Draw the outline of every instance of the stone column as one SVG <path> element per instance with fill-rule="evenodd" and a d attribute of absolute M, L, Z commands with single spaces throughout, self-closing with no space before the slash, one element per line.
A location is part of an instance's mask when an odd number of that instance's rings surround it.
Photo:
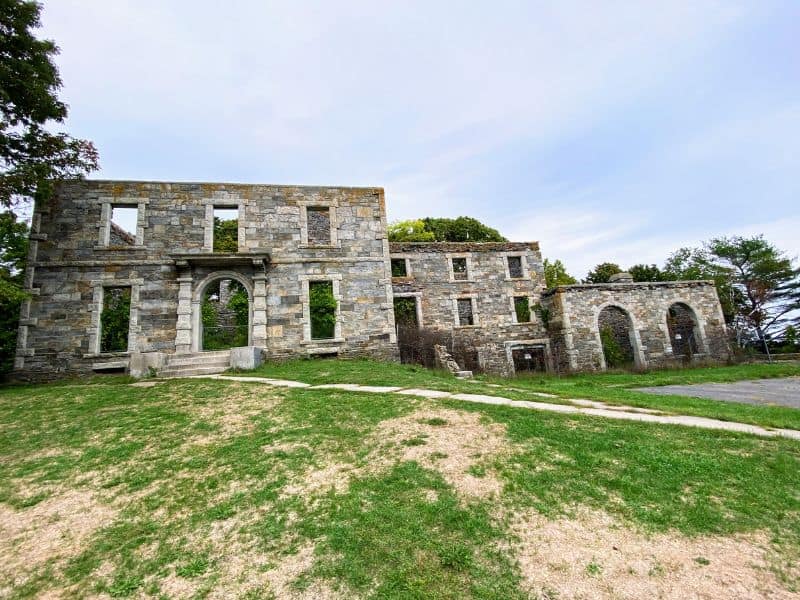
<path fill-rule="evenodd" d="M 192 278 L 188 272 L 184 272 L 177 280 L 179 286 L 177 316 L 176 337 L 175 345 L 176 353 L 192 353 Z"/>
<path fill-rule="evenodd" d="M 267 347 L 267 312 L 266 285 L 267 277 L 265 273 L 261 272 L 256 272 L 253 277 L 254 284 L 253 289 L 252 325 L 251 346 Z"/>

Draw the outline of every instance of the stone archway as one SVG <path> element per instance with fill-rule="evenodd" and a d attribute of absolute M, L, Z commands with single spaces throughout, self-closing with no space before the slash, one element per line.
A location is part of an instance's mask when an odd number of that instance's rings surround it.
<path fill-rule="evenodd" d="M 197 285 L 192 296 L 192 351 L 197 352 L 209 350 L 252 345 L 253 331 L 253 284 L 249 278 L 235 271 L 217 271 L 208 275 L 201 281 Z M 209 343 L 210 338 L 204 330 L 204 303 L 206 308 L 206 320 L 208 320 L 209 296 L 217 293 L 216 304 L 224 303 L 225 319 L 231 319 L 233 324 L 214 325 L 222 334 L 226 333 L 226 328 L 233 327 L 232 335 L 228 336 L 229 340 L 223 335 L 217 335 L 217 341 L 212 348 L 205 348 Z M 235 308 L 228 310 L 228 304 L 229 300 L 223 297 L 225 287 L 230 292 L 232 288 L 243 290 L 246 294 L 247 300 L 247 322 L 245 331 L 237 331 L 236 321 L 237 317 Z M 218 310 L 216 317 L 220 318 L 222 311 Z"/>
<path fill-rule="evenodd" d="M 598 312 L 597 327 L 605 368 L 629 368 L 639 365 L 638 351 L 633 323 L 629 312 L 618 305 L 607 305 Z"/>
<path fill-rule="evenodd" d="M 688 360 L 701 351 L 702 343 L 696 313 L 688 304 L 681 302 L 675 302 L 668 308 L 666 317 L 669 339 L 673 355 L 677 357 L 683 357 Z"/>

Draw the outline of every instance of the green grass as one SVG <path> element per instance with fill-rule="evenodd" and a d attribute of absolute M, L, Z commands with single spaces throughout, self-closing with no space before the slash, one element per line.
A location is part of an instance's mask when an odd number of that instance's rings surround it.
<path fill-rule="evenodd" d="M 617 405 L 626 405 L 659 410 L 669 413 L 708 417 L 776 428 L 800 429 L 800 410 L 785 407 L 751 405 L 674 395 L 656 395 L 637 391 L 630 388 L 692 383 L 727 382 L 754 379 L 800 376 L 800 364 L 761 364 L 674 369 L 639 373 L 620 372 L 559 376 L 546 374 L 528 375 L 512 378 L 481 376 L 472 381 L 460 381 L 444 371 L 427 369 L 419 366 L 388 363 L 361 359 L 345 360 L 326 360 L 302 359 L 263 365 L 257 369 L 237 374 L 294 380 L 313 384 L 336 383 L 353 383 L 368 385 L 412 387 L 455 392 L 495 395 L 520 400 L 567 403 L 569 398 L 590 399 Z M 529 393 L 540 392 L 554 394 L 556 398 L 544 399 Z"/>
<path fill-rule="evenodd" d="M 77 547 L 60 558 L 26 565 L 22 572 L 0 571 L 0 586 L 9 585 L 9 598 L 32 598 L 50 589 L 75 597 L 105 593 L 113 597 L 165 595 L 169 580 L 180 580 L 198 599 L 221 587 L 243 597 L 270 597 L 260 577 L 310 544 L 314 547 L 307 566 L 287 584 L 295 590 L 322 584 L 344 595 L 383 598 L 525 598 L 515 557 L 507 549 L 511 534 L 497 511 L 534 510 L 549 516 L 564 515 L 582 505 L 607 511 L 633 527 L 656 531 L 727 535 L 767 530 L 780 558 L 776 568 L 797 558 L 800 540 L 800 443 L 674 426 L 661 426 L 447 401 L 436 402 L 401 396 L 352 393 L 335 390 L 277 390 L 259 385 L 210 380 L 169 380 L 151 388 L 136 388 L 117 378 L 98 382 L 0 388 L 0 502 L 24 521 L 71 489 L 114 511 Z M 377 469 L 372 463 L 384 440 L 373 436 L 380 423 L 424 407 L 434 411 L 439 407 L 475 412 L 486 422 L 505 425 L 509 451 L 473 463 L 466 472 L 475 477 L 498 477 L 504 490 L 498 499 L 465 498 L 436 470 L 411 461 L 393 460 Z M 333 464 L 356 470 L 351 482 L 343 487 L 297 488 L 307 473 Z M 416 420 L 428 433 L 396 439 L 397 450 L 424 448 L 428 438 L 450 425 L 446 414 Z M 247 576 L 231 577 L 230 565 L 238 560 L 246 564 Z M 63 512 L 45 517 L 38 525 L 47 528 L 66 516 Z M 14 551 L 0 540 L 7 565 Z M 421 378 L 437 379 L 441 375 L 424 373 Z"/>

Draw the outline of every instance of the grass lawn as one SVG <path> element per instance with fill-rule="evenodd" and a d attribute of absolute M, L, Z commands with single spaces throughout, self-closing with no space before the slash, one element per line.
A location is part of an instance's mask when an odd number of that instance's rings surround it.
<path fill-rule="evenodd" d="M 327 390 L 290 390 L 221 380 L 170 380 L 139 388 L 119 378 L 89 382 L 0 388 L 0 598 L 30 598 L 56 592 L 65 597 L 264 598 L 481 598 L 656 597 L 681 588 L 688 595 L 788 597 L 800 584 L 800 442 L 672 426 L 661 426 L 455 402 Z M 403 386 L 426 387 L 443 376 L 394 365 L 365 383 L 385 383 L 390 368 L 403 374 Z M 326 384 L 367 367 L 368 363 L 330 363 Z M 283 365 L 281 376 L 301 380 L 312 375 L 289 374 L 307 364 Z M 261 370 L 277 377 L 279 367 Z"/>
<path fill-rule="evenodd" d="M 748 405 L 674 395 L 664 396 L 635 391 L 630 388 L 678 384 L 737 381 L 751 379 L 800 376 L 800 364 L 762 364 L 704 367 L 633 373 L 578 374 L 558 377 L 551 375 L 522 376 L 509 379 L 482 375 L 471 381 L 460 381 L 443 371 L 432 370 L 413 365 L 404 365 L 356 359 L 352 360 L 297 360 L 266 364 L 257 369 L 239 374 L 295 380 L 313 384 L 334 383 L 357 383 L 367 385 L 389 385 L 504 396 L 513 399 L 566 403 L 570 397 L 602 401 L 610 404 L 625 405 L 661 410 L 668 413 L 702 416 L 778 428 L 800 429 L 800 411 L 786 407 Z M 542 392 L 552 394 L 558 397 L 544 400 L 528 392 Z"/>

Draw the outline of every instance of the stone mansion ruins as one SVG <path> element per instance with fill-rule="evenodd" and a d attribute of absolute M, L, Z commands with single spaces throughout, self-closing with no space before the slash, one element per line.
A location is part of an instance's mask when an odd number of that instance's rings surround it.
<path fill-rule="evenodd" d="M 16 378 L 41 380 L 96 372 L 129 371 L 134 374 L 178 374 L 230 366 L 251 366 L 263 360 L 332 355 L 399 360 L 398 329 L 399 322 L 434 331 L 473 350 L 475 366 L 489 372 L 605 370 L 610 343 L 617 357 L 639 367 L 658 366 L 692 358 L 723 359 L 727 356 L 725 324 L 713 282 L 634 283 L 624 277 L 609 284 L 561 286 L 546 290 L 539 243 L 389 243 L 383 189 L 363 188 L 80 180 L 61 182 L 50 200 L 37 202 L 34 210 L 25 285 L 29 295 L 22 308 L 15 365 Z M 243 300 L 239 314 L 240 338 L 233 350 L 207 352 L 208 302 L 218 302 L 232 284 Z M 234 212 L 233 246 L 219 251 L 214 235 L 219 211 Z M 318 292 L 332 297 L 324 331 L 318 324 L 312 304 Z M 133 219 L 127 231 L 116 222 L 116 214 L 126 209 Z M 125 330 L 112 340 L 105 329 L 115 319 Z"/>

